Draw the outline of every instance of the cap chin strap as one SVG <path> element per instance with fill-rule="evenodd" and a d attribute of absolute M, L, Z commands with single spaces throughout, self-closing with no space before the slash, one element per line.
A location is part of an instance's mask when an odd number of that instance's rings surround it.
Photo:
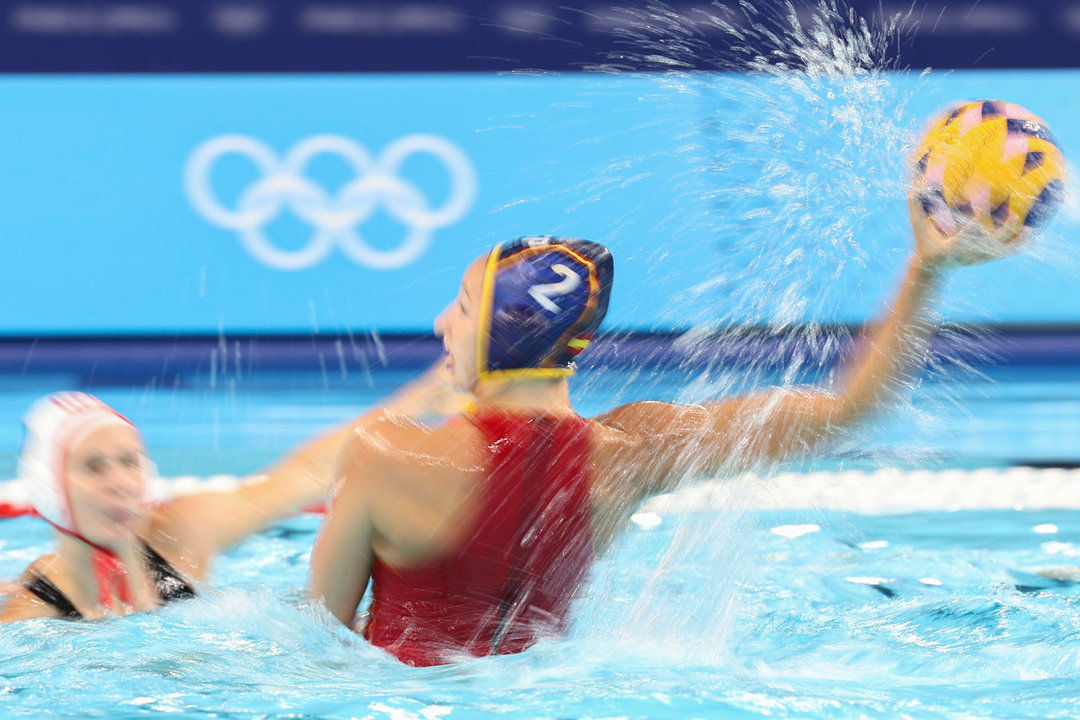
<path fill-rule="evenodd" d="M 530 368 L 486 369 L 478 373 L 478 380 L 482 381 L 499 380 L 558 379 L 572 377 L 575 373 L 575 369 L 571 367 L 563 367 L 541 368 Z"/>
<path fill-rule="evenodd" d="M 128 571 L 122 560 L 111 550 L 92 542 L 80 534 L 48 521 L 60 532 L 82 542 L 91 547 L 91 567 L 97 586 L 99 604 L 110 613 L 115 613 L 114 596 L 118 598 L 123 606 L 130 607 L 134 605 L 133 597 L 127 579 Z"/>

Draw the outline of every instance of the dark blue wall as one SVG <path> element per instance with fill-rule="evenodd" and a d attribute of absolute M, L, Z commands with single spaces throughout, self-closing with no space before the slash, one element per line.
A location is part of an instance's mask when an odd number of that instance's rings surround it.
<path fill-rule="evenodd" d="M 760 9 L 748 13 L 738 2 L 616 2 L 568 3 L 557 0 L 531 0 L 363 2 L 359 0 L 171 0 L 57 2 L 52 0 L 9 0 L 0 6 L 0 72 L 446 72 L 533 69 L 572 71 L 605 64 L 622 69 L 667 67 L 647 55 L 674 53 L 682 67 L 731 69 L 742 64 L 741 35 L 759 33 L 789 25 L 790 10 L 774 0 L 749 3 Z M 879 30 L 894 24 L 889 53 L 901 66 L 969 69 L 1075 67 L 1080 66 L 1080 1 L 1068 0 L 921 1 L 853 0 L 843 6 L 829 0 L 830 14 L 839 17 L 854 12 Z M 820 3 L 802 1 L 791 6 L 804 25 Z"/>

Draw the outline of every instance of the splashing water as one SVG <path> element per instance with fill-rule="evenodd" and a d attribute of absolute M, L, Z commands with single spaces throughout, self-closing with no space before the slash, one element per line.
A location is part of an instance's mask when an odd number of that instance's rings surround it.
<path fill-rule="evenodd" d="M 676 519 L 649 531 L 633 530 L 600 564 L 590 597 L 581 600 L 582 621 L 568 640 L 544 641 L 524 655 L 483 658 L 455 666 L 408 669 L 350 633 L 325 613 L 302 604 L 291 592 L 301 581 L 318 518 L 291 519 L 282 531 L 254 537 L 221 559 L 218 572 L 227 587 L 153 613 L 91 624 L 39 620 L 10 626 L 0 635 L 0 708 L 13 717 L 140 717 L 165 712 L 181 718 L 433 718 L 635 717 L 833 717 L 1045 717 L 1075 709 L 1078 645 L 1076 568 L 1058 567 L 1058 578 L 1017 570 L 1076 560 L 1077 519 L 1066 512 L 1030 514 L 984 512 L 884 518 L 819 514 L 817 531 L 779 533 L 806 518 L 791 512 L 758 515 L 759 527 L 746 529 L 744 542 L 755 547 L 759 573 L 738 579 L 742 597 L 725 655 L 698 653 L 689 638 L 665 645 L 647 624 L 639 637 L 601 636 L 605 605 L 631 603 L 656 580 L 647 573 L 689 518 Z M 701 561 L 671 568 L 668 605 L 652 624 L 675 621 L 696 596 L 716 593 L 718 569 Z M 48 529 L 26 518 L 13 521 L 6 548 L 34 557 L 51 543 Z"/>
<path fill-rule="evenodd" d="M 700 253 L 709 278 L 686 289 L 671 309 L 672 325 L 691 328 L 678 341 L 689 381 L 674 394 L 682 401 L 696 402 L 763 386 L 834 382 L 833 362 L 851 352 L 852 324 L 876 317 L 894 289 L 911 246 L 906 214 L 910 151 L 925 119 L 909 111 L 912 100 L 925 89 L 931 75 L 900 72 L 890 54 L 912 16 L 898 16 L 874 25 L 837 2 L 822 0 L 811 7 L 741 2 L 736 9 L 717 3 L 708 11 L 678 12 L 661 2 L 626 12 L 627 61 L 596 68 L 614 74 L 642 65 L 660 73 L 658 85 L 699 98 L 703 119 L 696 135 L 677 150 L 697 158 L 700 173 L 684 182 L 697 187 L 708 207 L 703 217 L 687 222 L 688 234 L 712 245 L 712 253 Z M 622 617 L 624 629 L 657 645 L 722 658 L 741 600 L 735 586 L 753 576 L 752 551 L 743 541 L 749 521 L 737 504 L 718 516 L 682 525 L 641 597 Z M 946 326 L 940 334 L 952 351 L 944 355 L 913 349 L 924 372 L 901 385 L 888 400 L 889 411 L 926 434 L 946 432 L 962 408 L 953 385 L 937 385 L 929 403 L 911 404 L 915 385 L 942 380 L 988 381 L 975 366 L 991 359 L 976 341 L 987 332 Z M 849 454 L 871 464 L 924 467 L 929 456 L 916 447 L 891 448 L 876 459 L 862 450 L 875 427 L 850 429 L 834 441 L 833 454 Z M 700 564 L 726 580 L 714 595 L 684 599 L 673 618 L 670 599 L 679 592 L 667 580 L 674 570 Z M 767 425 L 769 410 L 742 418 L 747 446 Z M 1059 244 L 1041 238 L 1028 264 L 1064 255 Z M 724 54 L 717 54 L 708 38 L 719 31 L 732 40 Z M 732 344 L 740 355 L 716 357 L 716 342 Z M 729 315 L 717 316 L 712 307 L 731 309 Z M 705 64 L 716 71 L 705 73 L 692 70 Z M 964 301 L 977 310 L 979 295 Z"/>
<path fill-rule="evenodd" d="M 685 289 L 670 311 L 671 326 L 690 328 L 677 342 L 689 381 L 675 393 L 679 401 L 696 402 L 764 386 L 830 381 L 832 363 L 847 351 L 852 339 L 846 326 L 877 310 L 892 289 L 875 280 L 901 264 L 910 247 L 903 218 L 907 183 L 907 156 L 920 120 L 906 115 L 911 89 L 898 87 L 888 49 L 903 24 L 899 17 L 876 27 L 835 1 L 823 0 L 810 8 L 742 2 L 734 9 L 721 5 L 682 13 L 661 2 L 625 11 L 626 24 L 619 32 L 629 51 L 619 60 L 592 69 L 621 75 L 629 67 L 648 67 L 661 88 L 697 98 L 702 120 L 692 135 L 677 137 L 675 151 L 691 160 L 697 171 L 675 181 L 703 198 L 703 217 L 683 219 L 676 234 L 698 239 L 696 253 L 708 268 L 707 279 Z M 641 598 L 622 615 L 622 628 L 659 646 L 694 647 L 706 655 L 721 655 L 738 609 L 736 585 L 751 572 L 743 508 L 734 505 L 721 515 L 683 524 Z M 710 568 L 722 582 L 716 594 L 684 600 L 673 618 L 668 575 L 690 563 Z M 746 448 L 767 423 L 770 408 L 742 419 Z M 708 37 L 720 33 L 732 41 L 727 52 L 718 55 Z M 718 341 L 739 347 L 737 358 L 715 356 Z M 855 447 L 861 436 L 853 432 L 839 442 L 841 449 Z M 713 307 L 733 308 L 730 316 L 717 316 Z M 742 458 L 731 457 L 731 467 L 742 465 Z M 882 298 L 870 307 L 865 296 Z M 691 69 L 712 65 L 712 73 Z"/>

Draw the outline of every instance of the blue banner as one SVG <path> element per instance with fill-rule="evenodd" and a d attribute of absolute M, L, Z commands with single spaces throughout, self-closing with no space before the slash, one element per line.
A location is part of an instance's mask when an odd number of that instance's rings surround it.
<path fill-rule="evenodd" d="M 390 331 L 423 332 L 453 295 L 466 264 L 494 243 L 524 234 L 567 234 L 610 244 L 618 267 L 609 326 L 637 331 L 738 323 L 859 322 L 875 315 L 899 279 L 909 247 L 903 201 L 907 154 L 923 120 L 955 98 L 999 97 L 1028 107 L 1050 123 L 1067 152 L 1080 146 L 1080 72 L 961 72 L 939 77 L 890 74 L 842 80 L 706 74 L 633 76 L 594 74 L 278 76 L 11 76 L 0 79 L 0 130 L 6 140 L 0 172 L 0 237 L 6 252 L 0 332 L 7 334 L 293 333 Z M 1080 323 L 1080 293 L 1074 292 L 1069 241 L 1079 218 L 1073 204 L 1026 256 L 956 273 L 943 305 L 948 320 L 1035 323 Z"/>

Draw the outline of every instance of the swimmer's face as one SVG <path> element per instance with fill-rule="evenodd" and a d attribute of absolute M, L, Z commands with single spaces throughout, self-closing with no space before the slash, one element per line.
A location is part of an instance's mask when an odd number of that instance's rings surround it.
<path fill-rule="evenodd" d="M 146 513 L 141 503 L 147 479 L 148 460 L 139 436 L 130 426 L 116 425 L 103 427 L 93 431 L 74 445 L 68 455 L 67 464 L 68 492 L 75 526 L 84 537 L 96 544 L 109 548 L 132 542 Z"/>
<path fill-rule="evenodd" d="M 470 390 L 477 379 L 476 366 L 476 350 L 479 319 L 480 298 L 487 256 L 485 255 L 473 262 L 465 272 L 457 296 L 435 320 L 435 334 L 443 340 L 447 363 L 455 389 Z"/>

